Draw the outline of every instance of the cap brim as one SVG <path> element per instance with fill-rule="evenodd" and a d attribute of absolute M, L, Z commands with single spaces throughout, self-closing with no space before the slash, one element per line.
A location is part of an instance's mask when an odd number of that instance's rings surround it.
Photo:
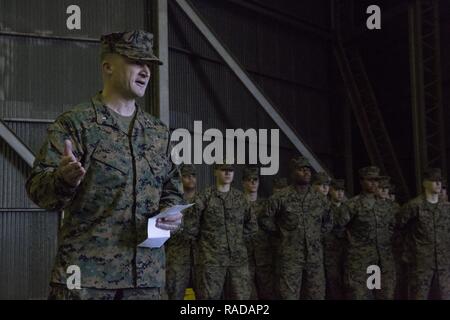
<path fill-rule="evenodd" d="M 383 179 L 382 176 L 361 176 L 362 179 L 373 180 L 379 180 Z"/>
<path fill-rule="evenodd" d="M 162 64 L 164 63 L 155 56 L 145 57 L 138 57 L 130 55 L 122 54 L 125 56 L 130 59 L 139 61 L 143 61 L 152 63 L 160 65 L 164 65 Z"/>

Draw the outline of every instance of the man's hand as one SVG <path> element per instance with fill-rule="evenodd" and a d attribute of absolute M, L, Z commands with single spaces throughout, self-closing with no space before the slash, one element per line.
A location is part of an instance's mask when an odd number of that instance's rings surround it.
<path fill-rule="evenodd" d="M 182 222 L 182 218 L 183 216 L 181 212 L 179 212 L 179 213 L 165 217 L 166 218 L 158 218 L 156 221 L 156 227 L 157 227 L 164 230 L 175 231 L 179 228 Z"/>
<path fill-rule="evenodd" d="M 64 152 L 61 161 L 57 170 L 57 174 L 68 184 L 73 187 L 77 187 L 86 173 L 86 170 L 82 166 L 82 165 L 76 158 L 73 153 L 72 148 L 72 144 L 70 140 L 65 140 Z"/>

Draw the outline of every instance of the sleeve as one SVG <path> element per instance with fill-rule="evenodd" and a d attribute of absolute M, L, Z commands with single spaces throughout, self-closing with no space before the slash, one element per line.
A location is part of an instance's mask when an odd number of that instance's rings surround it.
<path fill-rule="evenodd" d="M 322 225 L 321 229 L 322 233 L 328 233 L 332 231 L 334 225 L 333 220 L 333 216 L 330 203 L 327 200 L 323 199 L 322 202 L 323 211 L 322 218 Z"/>
<path fill-rule="evenodd" d="M 349 201 L 340 205 L 340 206 L 336 208 L 335 213 L 335 219 L 334 223 L 336 228 L 339 230 L 343 230 L 351 220 L 354 215 L 353 204 L 349 199 Z"/>
<path fill-rule="evenodd" d="M 247 242 L 251 241 L 253 237 L 257 232 L 258 231 L 258 227 L 256 217 L 255 206 L 252 206 L 248 203 L 246 203 L 246 207 L 244 213 L 244 238 L 245 238 Z"/>
<path fill-rule="evenodd" d="M 181 175 L 178 166 L 174 164 L 171 158 L 172 145 L 170 142 L 168 145 L 167 158 L 168 156 L 167 167 L 167 174 L 164 181 L 161 194 L 159 206 L 160 212 L 166 208 L 183 203 L 183 190 L 181 180 Z"/>
<path fill-rule="evenodd" d="M 416 215 L 416 211 L 417 211 L 415 207 L 408 203 L 404 205 L 398 210 L 396 217 L 396 229 L 401 232 L 401 231 L 405 229 L 410 222 Z"/>
<path fill-rule="evenodd" d="M 31 173 L 26 182 L 26 188 L 28 195 L 32 201 L 42 208 L 53 211 L 58 211 L 64 209 L 71 201 L 76 193 L 76 189 L 65 182 L 58 174 L 57 170 L 64 151 L 64 141 L 67 139 L 71 140 L 74 154 L 78 159 L 82 159 L 84 154 L 82 149 L 81 140 L 76 133 L 76 131 L 70 123 L 61 116 L 48 129 L 47 136 L 35 159 Z"/>
<path fill-rule="evenodd" d="M 267 202 L 266 208 L 258 218 L 258 223 L 261 228 L 262 229 L 270 234 L 278 234 L 279 230 L 276 223 L 276 217 L 278 213 L 281 209 L 281 204 L 278 198 L 273 195 Z"/>
<path fill-rule="evenodd" d="M 205 199 L 204 195 L 200 194 L 195 197 L 194 202 L 194 206 L 190 207 L 188 212 L 185 216 L 183 225 L 184 231 L 188 238 L 192 240 L 196 240 L 199 234 L 201 218 L 204 210 L 205 210 Z"/>
<path fill-rule="evenodd" d="M 410 203 L 407 203 L 401 207 L 397 213 L 396 218 L 396 222 L 394 232 L 395 232 L 394 239 L 394 248 L 398 253 L 401 259 L 405 263 L 411 263 L 410 250 L 410 246 L 408 242 L 409 236 L 408 234 L 412 220 L 417 216 L 418 207 Z"/>

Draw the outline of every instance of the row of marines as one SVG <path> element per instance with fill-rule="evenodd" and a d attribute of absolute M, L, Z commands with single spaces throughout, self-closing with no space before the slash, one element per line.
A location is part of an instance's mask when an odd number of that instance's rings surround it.
<path fill-rule="evenodd" d="M 259 173 L 256 167 L 245 167 L 242 181 L 243 193 L 233 187 L 234 169 L 231 164 L 214 165 L 215 185 L 196 193 L 196 171 L 193 165 L 182 165 L 181 170 L 185 201 L 196 204 L 185 212 L 183 227 L 166 243 L 166 289 L 169 299 L 183 299 L 186 287 L 193 287 L 197 299 L 358 299 L 450 299 L 450 209 L 440 169 L 432 168 L 425 171 L 423 178 L 423 193 L 401 206 L 394 199 L 389 177 L 380 176 L 380 170 L 373 165 L 359 170 L 361 193 L 347 200 L 344 179 L 331 180 L 324 172 L 314 173 L 307 158 L 299 156 L 290 161 L 291 184 L 280 178 L 275 181 L 272 195 L 268 200 L 258 197 Z M 374 289 L 368 285 L 368 266 L 379 266 L 381 287 Z"/>

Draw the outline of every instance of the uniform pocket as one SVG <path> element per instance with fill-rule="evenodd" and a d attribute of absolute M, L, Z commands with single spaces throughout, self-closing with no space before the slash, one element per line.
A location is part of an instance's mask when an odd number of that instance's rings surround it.
<path fill-rule="evenodd" d="M 282 209 L 280 216 L 278 220 L 279 222 L 279 226 L 284 229 L 290 231 L 294 230 L 298 227 L 299 223 L 299 214 L 298 209 L 292 206 L 288 206 Z"/>

